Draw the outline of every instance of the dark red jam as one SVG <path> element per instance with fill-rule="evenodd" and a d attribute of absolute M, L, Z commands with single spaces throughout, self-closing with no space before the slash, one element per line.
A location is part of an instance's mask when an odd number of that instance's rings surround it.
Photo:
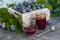
<path fill-rule="evenodd" d="M 46 16 L 44 15 L 37 15 L 36 18 L 36 23 L 38 27 L 39 30 L 42 30 L 46 28 Z"/>
<path fill-rule="evenodd" d="M 32 34 L 36 32 L 37 31 L 37 27 L 29 26 L 30 27 L 25 27 L 24 30 L 24 32 L 28 34 Z"/>

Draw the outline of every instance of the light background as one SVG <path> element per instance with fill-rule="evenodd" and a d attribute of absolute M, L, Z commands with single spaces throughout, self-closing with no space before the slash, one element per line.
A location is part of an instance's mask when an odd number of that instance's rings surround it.
<path fill-rule="evenodd" d="M 6 7 L 7 4 L 16 3 L 18 4 L 19 2 L 22 3 L 24 1 L 35 1 L 33 0 L 0 0 L 0 9 L 2 7 Z"/>

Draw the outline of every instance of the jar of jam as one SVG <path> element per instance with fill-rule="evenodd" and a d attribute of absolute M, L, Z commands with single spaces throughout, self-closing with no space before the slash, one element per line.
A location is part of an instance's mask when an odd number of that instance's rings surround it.
<path fill-rule="evenodd" d="M 38 27 L 39 30 L 42 30 L 46 28 L 46 14 L 44 13 L 36 13 L 36 23 Z"/>
<path fill-rule="evenodd" d="M 23 29 L 24 32 L 28 34 L 34 34 L 38 29 L 37 25 L 35 25 L 35 19 L 32 14 L 30 20 L 30 25 L 27 25 L 27 23 Z"/>

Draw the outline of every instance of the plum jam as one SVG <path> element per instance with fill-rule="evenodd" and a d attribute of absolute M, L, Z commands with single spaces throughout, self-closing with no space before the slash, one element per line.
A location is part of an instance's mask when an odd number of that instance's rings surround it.
<path fill-rule="evenodd" d="M 40 14 L 36 14 L 36 23 L 38 27 L 39 30 L 42 30 L 46 28 L 46 15 L 42 13 Z"/>
<path fill-rule="evenodd" d="M 37 30 L 39 28 L 32 26 L 27 26 L 29 27 L 24 27 L 24 32 L 28 34 L 34 34 Z"/>

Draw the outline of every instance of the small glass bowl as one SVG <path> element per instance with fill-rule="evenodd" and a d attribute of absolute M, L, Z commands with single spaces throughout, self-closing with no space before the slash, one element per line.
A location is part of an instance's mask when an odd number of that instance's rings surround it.
<path fill-rule="evenodd" d="M 38 29 L 38 27 L 36 26 L 27 26 L 23 28 L 23 31 L 27 34 L 34 34 Z"/>

